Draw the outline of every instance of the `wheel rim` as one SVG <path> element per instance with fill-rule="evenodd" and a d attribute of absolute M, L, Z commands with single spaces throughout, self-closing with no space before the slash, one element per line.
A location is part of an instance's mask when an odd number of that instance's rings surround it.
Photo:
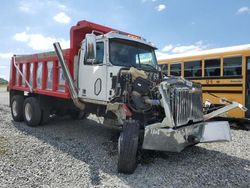
<path fill-rule="evenodd" d="M 120 154 L 121 150 L 121 144 L 122 136 L 122 132 L 120 136 L 119 135 L 118 144 L 118 154 Z"/>
<path fill-rule="evenodd" d="M 27 121 L 30 121 L 32 116 L 31 107 L 31 106 L 28 102 L 25 106 L 25 117 Z"/>
<path fill-rule="evenodd" d="M 118 143 L 118 154 L 120 154 L 120 138 L 119 136 Z"/>
<path fill-rule="evenodd" d="M 16 117 L 18 113 L 17 112 L 17 102 L 14 100 L 12 104 L 12 111 L 14 116 Z"/>

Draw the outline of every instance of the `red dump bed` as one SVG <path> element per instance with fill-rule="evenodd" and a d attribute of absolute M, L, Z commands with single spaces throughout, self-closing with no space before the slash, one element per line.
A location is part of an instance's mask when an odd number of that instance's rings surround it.
<path fill-rule="evenodd" d="M 68 88 L 66 85 L 62 70 L 59 65 L 58 59 L 55 52 L 48 52 L 46 53 L 42 53 L 38 54 L 17 56 L 15 60 L 16 64 L 23 75 L 23 78 L 18 70 L 14 65 L 14 56 L 12 59 L 10 76 L 9 89 L 16 90 L 26 91 L 30 91 L 29 85 L 31 86 L 34 93 L 37 93 L 51 96 L 55 96 L 63 98 L 70 98 Z M 68 65 L 70 71 L 73 76 L 73 63 L 70 57 L 70 49 L 68 49 L 63 51 L 64 57 Z M 27 82 L 24 82 L 26 78 Z"/>
<path fill-rule="evenodd" d="M 12 90 L 30 91 L 29 84 L 31 87 L 33 92 L 35 93 L 69 99 L 70 97 L 68 87 L 63 75 L 62 70 L 59 65 L 58 58 L 54 52 L 47 52 L 43 53 L 28 55 L 16 56 L 15 60 L 16 64 L 21 72 L 24 76 L 23 78 L 14 65 L 14 57 L 12 58 L 11 63 L 10 80 L 9 85 L 9 89 Z M 72 27 L 70 31 L 70 49 L 63 50 L 64 57 L 67 63 L 73 79 L 74 77 L 74 58 L 78 53 L 81 43 L 87 33 L 91 33 L 93 31 L 104 33 L 104 34 L 111 31 L 117 31 L 117 30 L 104 26 L 93 23 L 86 21 L 81 21 L 77 23 L 77 25 Z M 39 40 L 38 43 L 39 46 Z"/>

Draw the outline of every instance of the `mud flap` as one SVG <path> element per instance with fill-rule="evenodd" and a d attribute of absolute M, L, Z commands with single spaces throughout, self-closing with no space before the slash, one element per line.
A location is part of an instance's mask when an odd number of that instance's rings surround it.
<path fill-rule="evenodd" d="M 206 122 L 203 126 L 203 132 L 202 136 L 200 140 L 201 143 L 210 142 L 218 142 L 231 141 L 231 136 L 229 123 L 226 121 L 218 121 L 216 122 Z"/>

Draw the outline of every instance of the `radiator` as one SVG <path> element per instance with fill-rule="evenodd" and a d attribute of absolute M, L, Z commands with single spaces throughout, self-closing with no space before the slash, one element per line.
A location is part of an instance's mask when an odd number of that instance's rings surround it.
<path fill-rule="evenodd" d="M 186 125 L 190 123 L 192 123 L 199 122 L 203 120 L 203 113 L 202 92 L 201 85 L 199 84 L 190 82 L 179 78 L 180 79 L 174 78 L 172 78 L 161 84 L 164 84 L 164 91 L 166 95 L 165 95 L 167 99 L 172 119 L 172 121 L 174 121 L 173 125 L 177 127 L 180 126 Z"/>

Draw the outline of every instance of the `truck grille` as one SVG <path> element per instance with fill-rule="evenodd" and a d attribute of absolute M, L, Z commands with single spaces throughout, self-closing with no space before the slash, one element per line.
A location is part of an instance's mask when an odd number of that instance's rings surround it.
<path fill-rule="evenodd" d="M 202 120 L 203 119 L 202 102 L 202 97 L 201 99 L 202 94 L 201 90 L 196 90 L 198 89 L 191 90 L 188 88 L 176 88 L 172 91 L 173 93 L 171 101 L 171 109 L 173 116 L 174 121 L 176 126 L 179 126 L 187 124 L 190 122 L 197 122 Z"/>
<path fill-rule="evenodd" d="M 174 126 L 181 126 L 190 123 L 198 122 L 203 120 L 203 111 L 202 96 L 202 92 L 201 85 L 196 83 L 194 83 L 184 80 L 175 78 L 173 81 L 173 77 L 171 80 L 165 82 L 165 90 L 167 99 L 169 106 L 169 108 L 172 114 L 172 119 L 174 122 Z"/>

